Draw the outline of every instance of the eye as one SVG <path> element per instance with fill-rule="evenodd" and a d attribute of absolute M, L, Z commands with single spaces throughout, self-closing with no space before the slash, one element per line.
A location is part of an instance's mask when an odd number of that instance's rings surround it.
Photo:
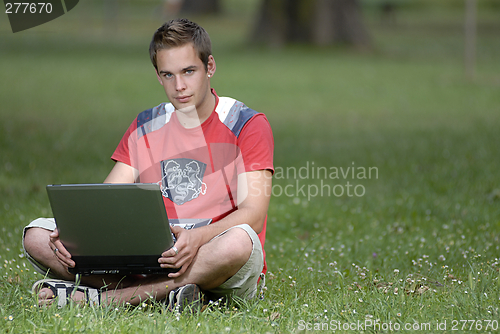
<path fill-rule="evenodd" d="M 189 69 L 185 71 L 185 74 L 190 75 L 194 73 L 194 70 L 193 69 Z"/>
<path fill-rule="evenodd" d="M 167 79 L 169 79 L 173 77 L 174 76 L 170 73 L 165 73 L 163 76 Z"/>

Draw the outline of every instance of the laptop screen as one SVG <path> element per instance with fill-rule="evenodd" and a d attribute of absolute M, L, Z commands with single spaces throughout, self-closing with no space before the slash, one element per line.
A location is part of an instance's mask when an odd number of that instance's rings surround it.
<path fill-rule="evenodd" d="M 47 189 L 51 206 L 59 231 L 61 241 L 73 256 L 155 255 L 159 257 L 162 252 L 172 247 L 173 242 L 166 211 L 158 184 L 137 184 L 92 184 L 48 185 Z"/>

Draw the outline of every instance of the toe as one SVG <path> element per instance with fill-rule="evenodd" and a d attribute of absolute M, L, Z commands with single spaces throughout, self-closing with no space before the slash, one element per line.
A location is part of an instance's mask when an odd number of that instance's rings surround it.
<path fill-rule="evenodd" d="M 43 288 L 39 291 L 38 296 L 41 299 L 45 299 L 45 300 L 54 298 L 55 297 L 54 294 L 51 289 L 47 288 Z"/>

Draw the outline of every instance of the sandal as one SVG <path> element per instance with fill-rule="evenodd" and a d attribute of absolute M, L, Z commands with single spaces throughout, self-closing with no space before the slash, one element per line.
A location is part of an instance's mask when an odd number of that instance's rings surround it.
<path fill-rule="evenodd" d="M 53 293 L 55 297 L 58 297 L 58 301 L 57 304 L 59 309 L 66 306 L 73 292 L 78 291 L 83 292 L 85 296 L 84 302 L 92 306 L 96 306 L 100 305 L 100 298 L 101 292 L 97 289 L 85 286 L 80 285 L 76 285 L 75 282 L 53 279 L 43 279 L 34 283 L 32 287 L 32 292 L 37 294 L 43 288 L 49 288 Z"/>

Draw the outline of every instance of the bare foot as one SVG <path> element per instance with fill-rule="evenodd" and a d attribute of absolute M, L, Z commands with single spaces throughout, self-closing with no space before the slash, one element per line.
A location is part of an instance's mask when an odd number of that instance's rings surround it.
<path fill-rule="evenodd" d="M 38 293 L 39 306 L 50 306 L 56 299 L 56 297 L 50 288 L 42 288 Z M 84 301 L 85 300 L 85 296 L 83 292 L 79 291 L 74 291 L 76 292 L 72 293 L 71 298 L 74 302 L 78 302 L 79 303 Z"/>

